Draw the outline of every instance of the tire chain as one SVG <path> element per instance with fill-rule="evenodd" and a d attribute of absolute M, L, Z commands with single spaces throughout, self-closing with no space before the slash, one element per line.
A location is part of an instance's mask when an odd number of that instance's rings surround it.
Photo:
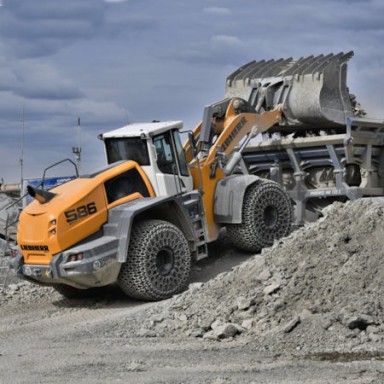
<path fill-rule="evenodd" d="M 257 251 L 267 246 L 271 246 L 276 238 L 278 239 L 289 234 L 292 220 L 292 206 L 289 198 L 279 185 L 269 180 L 263 180 L 250 186 L 246 191 L 243 202 L 242 220 L 242 224 L 227 225 L 228 234 L 232 242 L 236 247 L 246 251 Z M 277 221 L 272 227 L 268 227 L 263 220 L 265 209 L 269 206 L 276 207 L 277 215 Z"/>
<path fill-rule="evenodd" d="M 135 228 L 132 230 L 127 262 L 122 267 L 119 277 L 119 284 L 122 289 L 127 295 L 137 299 L 154 300 L 165 299 L 182 290 L 186 284 L 188 279 L 191 265 L 190 252 L 188 243 L 183 234 L 179 229 L 170 223 L 159 220 L 148 220 L 136 224 Z M 168 276 L 162 276 L 159 272 L 156 265 L 156 255 L 159 249 L 165 246 L 170 247 L 175 254 L 174 267 Z"/>

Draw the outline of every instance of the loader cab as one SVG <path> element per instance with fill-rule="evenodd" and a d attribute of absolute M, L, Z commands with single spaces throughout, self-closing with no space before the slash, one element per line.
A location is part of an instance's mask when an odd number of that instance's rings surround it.
<path fill-rule="evenodd" d="M 134 160 L 139 164 L 148 177 L 157 196 L 168 196 L 190 191 L 193 189 L 193 182 L 188 167 L 180 138 L 179 130 L 182 126 L 182 122 L 157 122 L 149 123 L 131 124 L 116 130 L 100 135 L 99 138 L 104 141 L 107 160 L 109 164 L 122 160 Z"/>

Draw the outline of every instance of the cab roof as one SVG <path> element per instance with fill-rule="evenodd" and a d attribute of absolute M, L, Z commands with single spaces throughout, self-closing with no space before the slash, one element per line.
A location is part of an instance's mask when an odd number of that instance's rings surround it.
<path fill-rule="evenodd" d="M 141 137 L 146 138 L 173 129 L 181 129 L 183 125 L 182 121 L 169 121 L 165 122 L 136 123 L 127 125 L 118 129 L 113 130 L 102 134 L 97 137 L 101 140 L 108 138 L 113 138 L 136 137 Z"/>

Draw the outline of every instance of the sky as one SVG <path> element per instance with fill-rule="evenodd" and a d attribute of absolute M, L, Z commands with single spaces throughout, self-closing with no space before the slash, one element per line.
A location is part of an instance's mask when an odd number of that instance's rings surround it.
<path fill-rule="evenodd" d="M 185 130 L 193 129 L 202 118 L 204 106 L 224 98 L 226 77 L 242 65 L 252 60 L 274 59 L 354 51 L 354 56 L 348 64 L 348 87 L 371 117 L 384 119 L 384 0 L 267 0 L 0 0 L 0 182 L 13 183 L 24 179 L 41 177 L 45 168 L 66 158 L 75 159 L 71 148 L 81 144 L 81 173 L 87 173 L 106 165 L 103 144 L 97 138 L 98 134 L 137 122 L 183 120 Z M 52 168 L 46 175 L 56 176 Z M 59 171 L 73 173 L 72 169 Z M 76 126 L 80 117 L 80 129 Z"/>

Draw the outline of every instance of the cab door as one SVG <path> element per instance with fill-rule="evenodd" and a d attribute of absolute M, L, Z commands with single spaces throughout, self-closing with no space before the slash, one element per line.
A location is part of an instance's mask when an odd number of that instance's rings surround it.
<path fill-rule="evenodd" d="M 183 149 L 181 143 L 178 130 L 174 130 L 155 135 L 153 141 L 156 153 L 156 178 L 160 194 L 161 195 L 173 195 L 193 190 L 193 183 L 192 178 L 189 172 Z"/>

